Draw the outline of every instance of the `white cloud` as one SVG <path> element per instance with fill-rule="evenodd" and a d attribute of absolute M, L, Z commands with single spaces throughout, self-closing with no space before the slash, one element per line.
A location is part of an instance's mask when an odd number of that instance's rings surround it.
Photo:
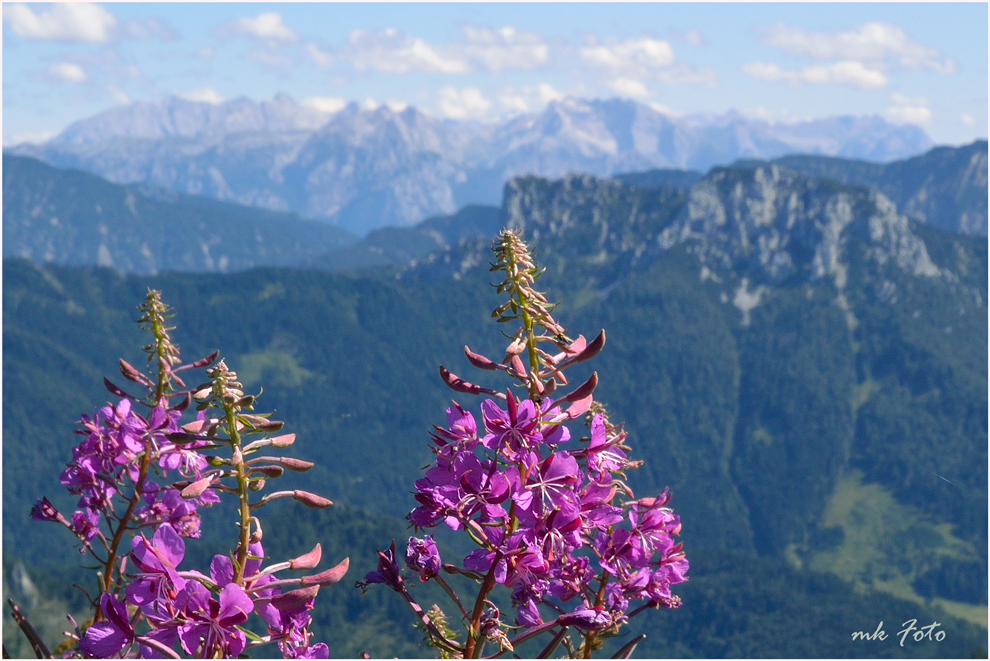
<path fill-rule="evenodd" d="M 670 66 L 674 61 L 674 51 L 668 42 L 647 38 L 636 39 L 632 38 L 619 43 L 608 45 L 602 45 L 592 44 L 580 49 L 580 56 L 586 62 L 594 66 L 623 71 L 660 68 Z"/>
<path fill-rule="evenodd" d="M 909 97 L 900 93 L 893 93 L 890 98 L 896 105 L 887 109 L 886 115 L 889 120 L 896 123 L 926 124 L 931 122 L 933 116 L 929 107 L 930 103 L 926 97 Z"/>
<path fill-rule="evenodd" d="M 127 105 L 131 104 L 131 100 L 129 96 L 123 91 L 116 87 L 110 86 L 108 90 L 118 104 L 123 105 Z"/>
<path fill-rule="evenodd" d="M 882 72 L 866 68 L 863 64 L 853 61 L 844 61 L 826 65 L 816 65 L 805 67 L 800 70 L 786 70 L 773 63 L 749 63 L 742 66 L 743 72 L 755 78 L 769 82 L 785 82 L 795 86 L 806 84 L 846 84 L 865 89 L 873 89 L 883 87 L 888 83 L 888 79 Z"/>
<path fill-rule="evenodd" d="M 617 82 L 615 78 L 640 81 L 656 80 L 666 84 L 684 84 L 714 87 L 717 83 L 717 78 L 713 70 L 699 69 L 687 63 L 675 63 L 674 51 L 669 42 L 645 37 L 643 38 L 631 38 L 618 43 L 600 44 L 592 39 L 588 45 L 579 49 L 579 55 L 584 62 L 605 72 L 612 77 L 604 83 L 615 91 Z M 632 92 L 635 87 L 626 83 L 625 88 Z"/>
<path fill-rule="evenodd" d="M 691 65 L 680 63 L 660 70 L 655 73 L 656 79 L 667 84 L 680 84 L 699 85 L 707 87 L 715 87 L 717 84 L 717 77 L 714 71 L 707 69 L 699 69 Z"/>
<path fill-rule="evenodd" d="M 277 72 L 283 72 L 291 70 L 293 63 L 292 59 L 285 55 L 267 50 L 255 49 L 244 54 L 244 57 L 259 64 L 267 70 Z"/>
<path fill-rule="evenodd" d="M 640 81 L 628 78 L 617 78 L 609 83 L 609 87 L 616 93 L 622 96 L 641 98 L 649 96 L 650 94 L 645 85 Z"/>
<path fill-rule="evenodd" d="M 974 117 L 968 114 L 963 113 L 960 117 L 961 122 L 968 127 L 972 127 L 976 126 L 976 121 Z"/>
<path fill-rule="evenodd" d="M 348 50 L 353 66 L 360 71 L 372 69 L 387 73 L 405 74 L 413 71 L 432 72 L 451 74 L 463 74 L 469 71 L 468 63 L 454 53 L 447 53 L 421 39 L 412 37 L 393 28 L 389 28 L 381 31 L 373 32 L 362 30 L 355 30 L 351 33 Z"/>
<path fill-rule="evenodd" d="M 321 68 L 328 68 L 333 64 L 334 59 L 331 53 L 322 50 L 315 43 L 308 43 L 306 46 L 306 51 L 314 63 Z"/>
<path fill-rule="evenodd" d="M 913 40 L 898 26 L 881 22 L 871 22 L 860 25 L 856 30 L 836 33 L 825 33 L 813 32 L 781 23 L 760 30 L 761 43 L 795 54 L 807 55 L 817 59 L 833 59 L 859 62 L 872 68 L 931 69 L 944 74 L 956 73 L 956 65 L 954 61 L 942 55 L 937 49 L 925 46 Z"/>
<path fill-rule="evenodd" d="M 445 116 L 452 119 L 480 118 L 484 116 L 492 106 L 491 102 L 485 98 L 477 88 L 470 87 L 458 89 L 450 85 L 441 90 L 440 109 Z"/>
<path fill-rule="evenodd" d="M 173 29 L 167 24 L 159 19 L 150 18 L 143 22 L 135 20 L 129 20 L 122 24 L 119 28 L 118 34 L 129 39 L 144 41 L 154 39 L 158 39 L 164 42 L 170 42 L 175 41 L 176 35 Z"/>
<path fill-rule="evenodd" d="M 558 101 L 563 99 L 565 95 L 558 91 L 547 83 L 541 83 L 536 88 L 536 90 L 541 102 L 545 104 L 549 103 L 553 101 Z"/>
<path fill-rule="evenodd" d="M 217 105 L 224 102 L 224 97 L 212 88 L 201 88 L 192 91 L 178 94 L 179 97 L 194 102 L 205 102 L 213 105 Z"/>
<path fill-rule="evenodd" d="M 463 26 L 462 31 L 467 43 L 462 49 L 466 58 L 479 60 L 491 71 L 497 73 L 508 70 L 517 70 L 532 69 L 546 64 L 549 60 L 549 47 L 539 35 L 532 33 L 521 33 L 510 27 L 504 27 L 498 30 L 474 26 Z"/>
<path fill-rule="evenodd" d="M 15 134 L 9 138 L 4 137 L 2 146 L 6 147 L 24 143 L 40 144 L 49 140 L 57 135 L 57 131 L 29 131 L 27 132 L 20 132 Z"/>
<path fill-rule="evenodd" d="M 116 19 L 111 13 L 100 5 L 83 2 L 71 2 L 49 5 L 34 5 L 39 8 L 37 14 L 33 8 L 21 3 L 3 5 L 3 21 L 8 24 L 15 34 L 26 39 L 65 42 L 104 43 L 110 40 L 111 29 L 116 25 Z"/>
<path fill-rule="evenodd" d="M 887 119 L 895 123 L 926 124 L 931 122 L 933 116 L 930 109 L 926 107 L 920 106 L 913 107 L 909 106 L 889 107 L 886 113 Z"/>
<path fill-rule="evenodd" d="M 661 104 L 652 102 L 648 104 L 651 109 L 660 114 L 672 117 L 677 117 L 681 115 L 681 113 L 678 113 L 667 107 Z"/>
<path fill-rule="evenodd" d="M 498 100 L 503 109 L 513 112 L 525 113 L 543 107 L 550 102 L 561 100 L 566 96 L 547 83 L 541 83 L 534 86 L 524 86 L 520 88 L 506 87 L 500 91 Z"/>
<path fill-rule="evenodd" d="M 685 32 L 677 30 L 672 30 L 671 34 L 673 38 L 691 43 L 693 45 L 701 47 L 707 47 L 708 43 L 700 31 L 696 29 L 692 29 Z"/>
<path fill-rule="evenodd" d="M 254 18 L 242 17 L 233 20 L 227 23 L 217 31 L 221 36 L 234 35 L 248 37 L 265 43 L 269 45 L 283 45 L 297 43 L 300 39 L 296 33 L 284 24 L 280 12 L 263 12 Z"/>
<path fill-rule="evenodd" d="M 197 56 L 204 60 L 208 62 L 212 60 L 216 56 L 216 51 L 213 47 L 209 46 L 204 46 L 196 51 Z"/>
<path fill-rule="evenodd" d="M 341 98 L 331 97 L 312 97 L 301 101 L 303 105 L 328 114 L 336 113 L 346 107 L 347 101 Z"/>
<path fill-rule="evenodd" d="M 49 73 L 52 77 L 65 82 L 82 83 L 87 81 L 88 77 L 84 69 L 77 64 L 71 63 L 55 63 L 50 66 Z"/>

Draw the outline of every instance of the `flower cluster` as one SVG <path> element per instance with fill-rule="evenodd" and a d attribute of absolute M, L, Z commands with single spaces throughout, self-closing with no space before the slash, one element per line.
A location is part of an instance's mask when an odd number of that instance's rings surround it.
<path fill-rule="evenodd" d="M 645 608 L 675 608 L 680 602 L 670 587 L 686 580 L 688 561 L 674 538 L 680 531 L 680 518 L 668 508 L 669 492 L 637 500 L 625 481 L 625 471 L 642 464 L 628 459 L 625 430 L 610 422 L 605 407 L 593 399 L 597 373 L 565 396 L 550 397 L 568 383 L 563 371 L 598 355 L 605 343 L 604 331 L 589 343 L 583 336 L 571 341 L 550 314 L 553 306 L 531 287 L 539 274 L 519 233 L 504 231 L 496 242 L 497 270 L 507 273 L 498 289 L 511 297 L 492 314 L 501 321 L 523 321 L 499 363 L 464 348 L 469 362 L 482 370 L 507 372 L 527 392 L 525 398 L 471 384 L 441 367 L 441 377 L 456 392 L 491 395 L 481 403 L 482 427 L 473 414 L 456 403 L 447 411 L 447 427 L 436 427 L 432 439 L 436 462 L 415 485 L 416 506 L 407 517 L 417 529 L 445 526 L 468 534 L 478 546 L 457 565 L 444 565 L 432 537 L 410 538 L 405 559 L 422 581 L 435 580 L 449 593 L 467 620 L 467 642 L 460 646 L 448 637 L 433 636 L 434 645 L 467 658 L 478 657 L 485 641 L 498 642 L 503 652 L 540 633 L 554 634 L 545 656 L 563 643 L 571 656 L 587 657 L 604 639 Z M 425 615 L 409 594 L 396 561 L 394 546 L 389 552 L 380 553 L 378 571 L 368 575 L 366 582 L 383 582 L 402 594 L 422 620 Z M 510 590 L 517 626 L 525 630 L 510 641 L 498 611 L 487 598 L 499 584 Z M 467 574 L 482 583 L 470 612 L 440 574 L 441 567 L 448 573 Z M 590 429 L 586 437 L 574 440 L 567 424 L 582 418 Z M 571 626 L 581 631 L 582 641 L 577 648 L 566 634 Z M 549 342 L 558 350 L 552 355 L 540 348 Z M 638 639 L 620 652 L 630 655 Z M 631 601 L 646 602 L 630 612 Z"/>
<path fill-rule="evenodd" d="M 178 657 L 177 646 L 187 654 L 204 658 L 237 657 L 250 647 L 275 643 L 286 658 L 328 658 L 327 645 L 312 642 L 310 611 L 320 587 L 340 582 L 349 565 L 347 558 L 329 570 L 309 576 L 279 579 L 278 571 L 315 569 L 321 561 L 321 545 L 299 558 L 265 565 L 262 527 L 255 511 L 275 498 L 293 498 L 314 509 L 333 505 L 329 500 L 303 490 L 280 491 L 252 500 L 252 495 L 286 470 L 305 471 L 313 464 L 288 457 L 256 456 L 260 451 L 289 447 L 295 435 L 268 436 L 284 426 L 266 414 L 252 414 L 256 397 L 244 394 L 236 376 L 216 354 L 184 366 L 165 326 L 169 311 L 154 290 L 142 306 L 141 322 L 156 339 L 145 350 L 158 369 L 145 374 L 121 360 L 121 375 L 147 390 L 145 398 L 135 398 L 107 380 L 108 389 L 122 399 L 82 418 L 80 432 L 84 437 L 60 480 L 70 493 L 79 496 L 78 508 L 68 519 L 43 497 L 31 512 L 35 520 L 60 522 L 78 538 L 81 552 L 90 554 L 100 564 L 100 595 L 95 599 L 93 625 L 75 632 L 79 652 L 88 657 L 138 656 L 143 658 Z M 200 508 L 216 504 L 225 493 L 239 502 L 238 540 L 230 555 L 215 555 L 207 574 L 179 567 L 185 555 L 185 539 L 200 538 Z M 208 383 L 188 389 L 180 376 L 185 370 L 207 368 Z M 247 634 L 244 625 L 253 611 L 267 623 L 267 635 Z M 181 418 L 195 400 L 198 413 L 195 420 L 181 425 Z"/>

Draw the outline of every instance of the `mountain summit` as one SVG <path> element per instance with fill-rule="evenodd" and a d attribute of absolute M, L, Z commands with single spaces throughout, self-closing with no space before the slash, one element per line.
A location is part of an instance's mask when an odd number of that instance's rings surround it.
<path fill-rule="evenodd" d="M 172 97 L 160 103 L 134 103 L 76 123 L 45 145 L 18 145 L 9 152 L 38 158 L 56 166 L 82 168 L 117 183 L 142 183 L 280 211 L 292 211 L 341 226 L 361 234 L 385 225 L 410 225 L 430 215 L 449 213 L 468 203 L 498 204 L 503 184 L 513 176 L 532 175 L 559 177 L 574 171 L 609 177 L 617 172 L 662 167 L 706 169 L 742 158 L 763 159 L 798 153 L 884 161 L 916 155 L 932 144 L 919 127 L 891 125 L 882 119 L 846 117 L 784 124 L 746 118 L 738 114 L 675 117 L 626 99 L 586 100 L 570 98 L 552 102 L 541 112 L 490 125 L 433 118 L 410 107 L 398 113 L 386 107 L 371 109 L 352 104 L 332 115 L 302 105 L 283 94 L 259 103 L 241 98 L 215 105 Z"/>

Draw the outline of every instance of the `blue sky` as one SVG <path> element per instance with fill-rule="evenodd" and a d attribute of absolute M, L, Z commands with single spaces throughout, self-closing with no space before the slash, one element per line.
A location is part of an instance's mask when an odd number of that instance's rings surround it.
<path fill-rule="evenodd" d="M 364 3 L 187 3 L 3 4 L 3 144 L 48 138 L 75 121 L 123 103 L 160 100 L 172 94 L 212 102 L 244 96 L 258 101 L 281 92 L 329 112 L 352 100 L 370 104 L 413 105 L 431 115 L 492 121 L 515 113 L 536 111 L 561 96 L 632 98 L 674 114 L 737 112 L 780 122 L 839 115 L 880 115 L 892 121 L 919 124 L 940 144 L 960 144 L 987 136 L 988 10 L 986 3 L 753 4 L 743 3 L 540 3 L 464 4 Z"/>

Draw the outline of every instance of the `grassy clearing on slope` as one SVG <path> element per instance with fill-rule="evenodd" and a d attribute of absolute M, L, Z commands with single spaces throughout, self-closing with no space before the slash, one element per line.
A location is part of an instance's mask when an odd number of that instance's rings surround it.
<path fill-rule="evenodd" d="M 921 604 L 927 603 L 912 586 L 916 579 L 945 559 L 974 560 L 977 555 L 972 545 L 959 539 L 950 524 L 937 522 L 914 507 L 902 504 L 878 484 L 863 484 L 863 473 L 852 471 L 839 479 L 820 523 L 821 539 L 807 553 L 801 554 L 797 548 L 791 550 L 790 558 L 796 558 L 802 555 L 809 569 L 831 573 L 852 582 L 859 592 L 875 590 Z M 933 599 L 927 604 L 938 606 L 950 614 L 987 628 L 987 607 L 940 599 Z"/>

